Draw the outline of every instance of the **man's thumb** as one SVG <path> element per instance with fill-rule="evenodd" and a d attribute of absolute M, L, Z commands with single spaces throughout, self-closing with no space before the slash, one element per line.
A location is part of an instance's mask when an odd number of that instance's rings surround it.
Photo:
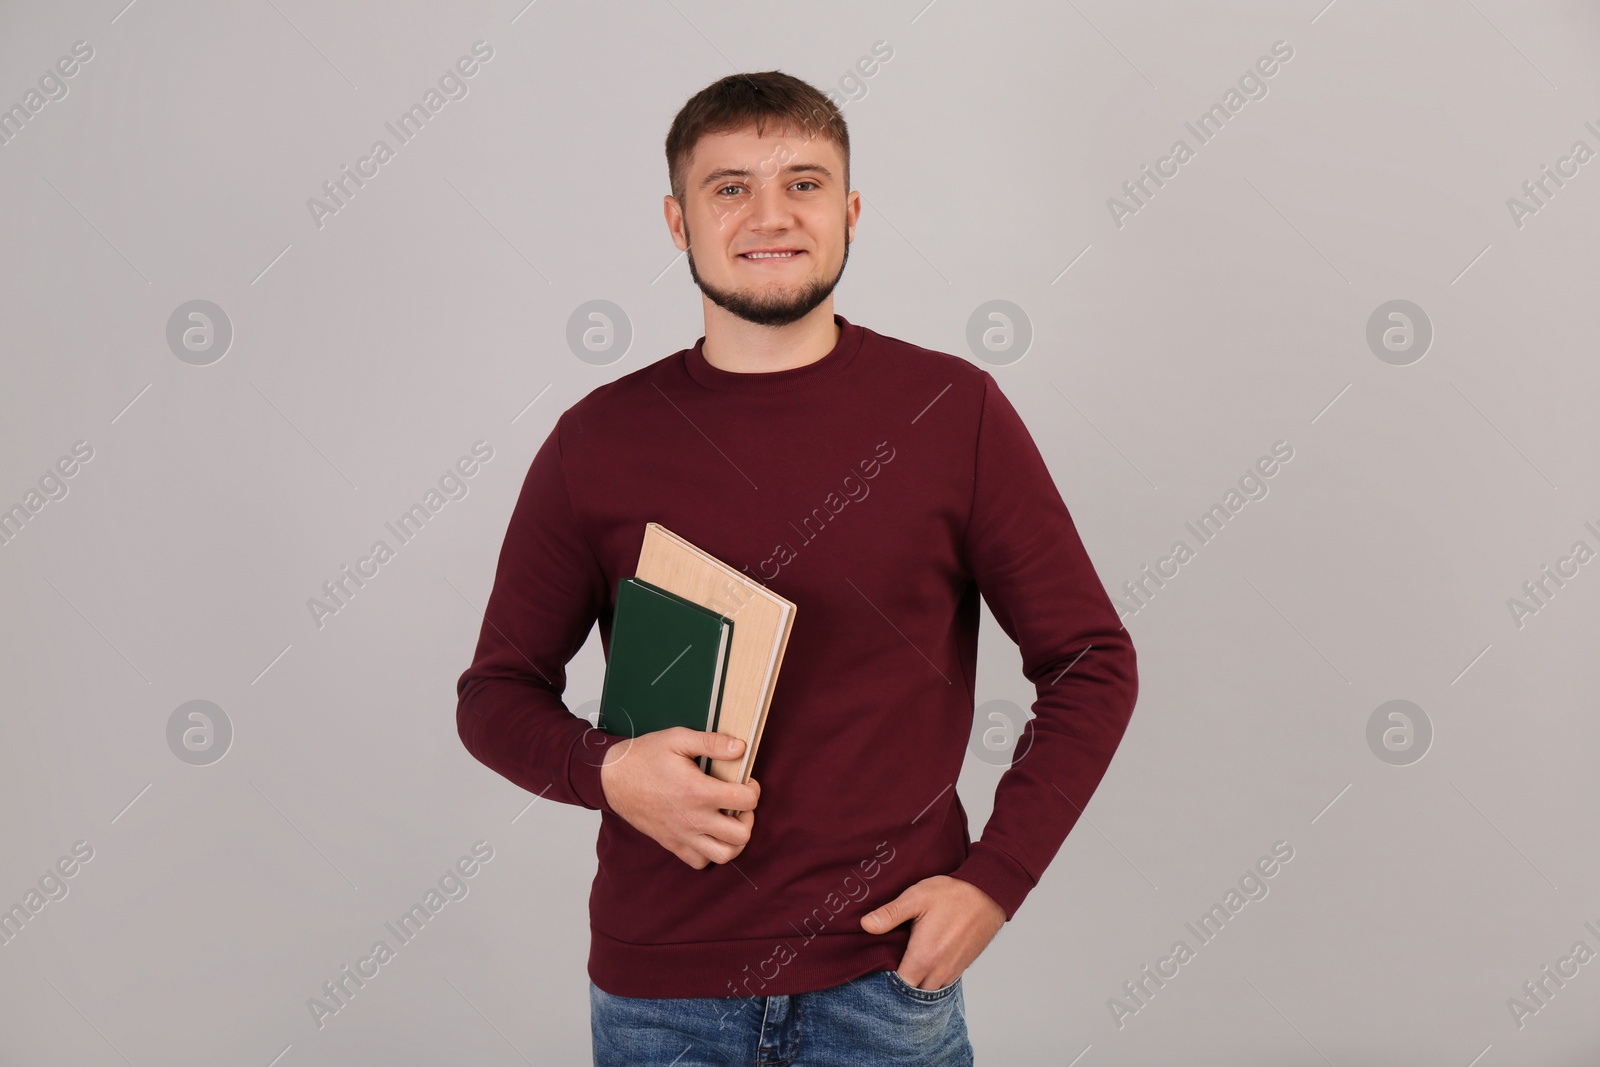
<path fill-rule="evenodd" d="M 916 917 L 918 913 L 907 901 L 907 892 L 862 917 L 861 924 L 868 933 L 885 933 Z"/>
<path fill-rule="evenodd" d="M 744 741 L 732 735 L 707 731 L 689 731 L 691 735 L 682 751 L 686 755 L 704 755 L 720 760 L 735 759 L 743 749 Z"/>

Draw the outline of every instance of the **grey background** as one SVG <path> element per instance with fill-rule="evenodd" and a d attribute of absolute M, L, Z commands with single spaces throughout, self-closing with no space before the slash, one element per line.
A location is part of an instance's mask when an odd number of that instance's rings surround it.
<path fill-rule="evenodd" d="M 1579 0 L 1286 3 L 723 5 L 684 0 L 620 4 L 116 0 L 0 8 L 0 103 L 9 106 L 80 39 L 95 55 L 0 153 L 0 504 L 9 508 L 79 439 L 95 454 L 0 553 L 4 720 L 0 720 L 0 903 L 15 903 L 79 840 L 95 853 L 0 955 L 0 1061 L 11 1064 L 587 1063 L 586 926 L 596 813 L 532 799 L 470 758 L 455 736 L 453 685 L 472 653 L 504 528 L 528 464 L 559 412 L 596 386 L 695 342 L 700 300 L 661 220 L 666 126 L 689 94 L 732 70 L 782 69 L 833 90 L 880 39 L 894 56 L 843 96 L 865 208 L 835 309 L 880 332 L 967 357 L 967 318 L 988 299 L 1011 300 L 1029 316 L 1031 350 L 993 372 L 1036 436 L 1109 592 L 1140 576 L 1279 439 L 1295 458 L 1127 624 L 1140 652 L 1141 699 L 1111 772 L 1039 888 L 965 976 L 969 1024 L 981 1064 L 1577 1064 L 1600 1052 L 1600 963 L 1590 962 L 1519 1029 L 1506 1002 L 1581 940 L 1600 951 L 1600 859 L 1592 846 L 1600 564 L 1590 563 L 1519 629 L 1506 601 L 1600 523 L 1595 347 L 1600 161 L 1592 161 L 1519 228 L 1505 202 L 1580 139 L 1600 150 L 1599 11 Z M 495 858 L 320 1031 L 305 1004 L 480 839 Z M 320 630 L 305 604 L 480 439 L 495 457 Z M 321 229 L 305 204 L 481 38 L 494 58 Z M 1120 229 L 1105 204 L 1280 39 L 1295 56 Z M 1295 858 L 1121 1029 L 1107 1005 L 1280 840 Z M 169 315 L 193 299 L 213 300 L 232 321 L 232 348 L 208 367 L 180 361 L 165 342 Z M 1394 298 L 1419 304 L 1435 331 L 1424 359 L 1393 367 L 1366 346 L 1368 315 Z M 1423 708 L 1434 735 L 1425 759 L 1395 767 L 1367 746 L 1368 718 L 1395 698 Z M 567 348 L 568 316 L 596 298 L 623 308 L 634 339 L 614 363 L 593 366 Z M 225 757 L 197 767 L 168 748 L 168 718 L 188 700 L 214 701 L 234 731 Z M 977 699 L 1032 703 L 1016 651 L 986 613 Z M 958 787 L 977 830 L 1002 768 L 971 757 Z M 571 667 L 569 707 L 598 697 L 603 661 L 595 634 Z"/>

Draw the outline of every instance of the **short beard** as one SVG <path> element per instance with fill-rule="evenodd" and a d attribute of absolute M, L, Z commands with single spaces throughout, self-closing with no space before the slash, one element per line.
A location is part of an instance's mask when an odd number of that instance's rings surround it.
<path fill-rule="evenodd" d="M 842 277 L 849 255 L 848 225 L 843 255 L 839 269 L 831 281 L 813 280 L 794 295 L 783 293 L 772 296 L 753 295 L 754 290 L 721 290 L 707 284 L 697 272 L 692 251 L 692 240 L 686 217 L 684 223 L 689 268 L 692 280 L 713 303 L 734 315 L 753 324 L 772 327 L 785 326 L 803 318 L 829 297 Z"/>

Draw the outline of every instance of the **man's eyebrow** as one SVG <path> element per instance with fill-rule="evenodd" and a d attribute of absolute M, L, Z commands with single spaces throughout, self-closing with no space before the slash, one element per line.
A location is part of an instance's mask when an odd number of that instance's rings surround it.
<path fill-rule="evenodd" d="M 707 175 L 699 184 L 702 189 L 715 183 L 732 178 L 748 178 L 755 172 L 744 168 L 720 168 Z M 783 169 L 786 174 L 814 173 L 832 181 L 833 175 L 824 165 L 812 163 L 801 163 L 788 165 Z"/>

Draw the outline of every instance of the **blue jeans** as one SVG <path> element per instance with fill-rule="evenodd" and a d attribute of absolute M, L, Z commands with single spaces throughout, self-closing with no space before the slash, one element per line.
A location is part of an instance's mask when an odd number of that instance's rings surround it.
<path fill-rule="evenodd" d="M 974 1060 L 966 1029 L 961 977 L 937 991 L 913 987 L 891 970 L 881 970 L 824 990 L 791 995 L 693 998 L 633 998 L 608 994 L 590 982 L 594 1067 L 963 1067 L 971 1067 Z"/>

